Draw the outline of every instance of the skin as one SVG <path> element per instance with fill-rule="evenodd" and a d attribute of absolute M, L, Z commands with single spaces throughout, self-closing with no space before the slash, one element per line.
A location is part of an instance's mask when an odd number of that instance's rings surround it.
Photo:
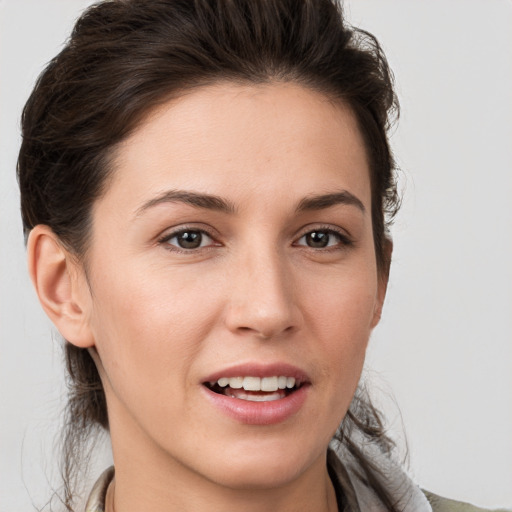
<path fill-rule="evenodd" d="M 108 491 L 108 508 L 118 512 L 151 511 L 335 511 L 335 495 L 325 467 L 327 445 L 347 410 L 360 377 L 369 336 L 380 318 L 387 278 L 378 274 L 372 232 L 370 180 L 365 148 L 351 109 L 299 85 L 278 83 L 255 86 L 224 84 L 204 87 L 159 107 L 116 149 L 113 181 L 93 208 L 92 241 L 83 266 L 64 249 L 49 228 L 37 225 L 29 239 L 29 268 L 43 306 L 66 340 L 92 352 L 106 392 L 116 473 L 115 484 Z M 225 415 L 204 398 L 203 380 L 210 374 L 240 363 L 272 364 L 277 362 L 291 364 L 306 372 L 310 381 L 303 407 L 285 421 L 270 425 L 247 425 Z M 161 200 L 168 191 L 215 195 L 229 205 L 228 211 L 194 205 L 183 199 Z M 201 247 L 181 249 L 175 233 L 184 228 L 204 232 Z M 334 204 L 297 209 L 308 198 L 342 193 Z M 327 247 L 310 246 L 315 230 L 328 239 Z M 349 196 L 357 200 L 338 201 Z"/>

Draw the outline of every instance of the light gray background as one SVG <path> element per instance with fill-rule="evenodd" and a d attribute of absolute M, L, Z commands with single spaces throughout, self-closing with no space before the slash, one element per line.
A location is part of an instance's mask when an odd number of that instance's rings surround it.
<path fill-rule="evenodd" d="M 512 505 L 512 73 L 512 3 L 508 0 L 352 0 L 346 3 L 351 22 L 375 33 L 382 42 L 396 76 L 402 107 L 402 120 L 392 140 L 402 171 L 401 180 L 406 199 L 394 230 L 395 249 L 390 286 L 383 321 L 374 334 L 368 358 L 368 378 L 391 421 L 393 431 L 399 438 L 402 425 L 395 403 L 387 395 L 393 393 L 400 408 L 409 444 L 412 476 L 424 487 L 448 496 L 489 506 Z M 19 113 L 42 66 L 56 53 L 87 0 L 0 0 L 0 391 L 0 511 L 19 512 L 43 506 L 58 478 L 54 448 L 63 394 L 61 354 L 58 340 L 52 340 L 51 327 L 38 306 L 27 276 L 15 177 L 15 163 L 19 140 Z M 98 468 L 109 461 L 98 460 Z"/>

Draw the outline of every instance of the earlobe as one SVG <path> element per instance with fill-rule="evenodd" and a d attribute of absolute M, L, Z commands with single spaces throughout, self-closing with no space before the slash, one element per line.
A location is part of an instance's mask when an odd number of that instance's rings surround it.
<path fill-rule="evenodd" d="M 94 342 L 88 323 L 90 297 L 83 277 L 79 273 L 78 265 L 67 250 L 63 247 L 55 233 L 48 226 L 37 225 L 32 230 L 29 236 L 27 246 L 28 268 L 31 279 L 41 304 L 46 313 L 64 338 L 69 342 L 79 347 L 85 348 L 93 346 Z"/>

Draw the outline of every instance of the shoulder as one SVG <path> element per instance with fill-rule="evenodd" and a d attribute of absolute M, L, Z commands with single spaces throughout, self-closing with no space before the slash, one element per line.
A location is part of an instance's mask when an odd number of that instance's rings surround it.
<path fill-rule="evenodd" d="M 487 509 L 476 507 L 467 503 L 457 501 L 441 497 L 427 491 L 423 491 L 432 508 L 432 512 L 493 512 L 489 509 Z M 512 512 L 505 509 L 494 510 L 494 512 Z"/>

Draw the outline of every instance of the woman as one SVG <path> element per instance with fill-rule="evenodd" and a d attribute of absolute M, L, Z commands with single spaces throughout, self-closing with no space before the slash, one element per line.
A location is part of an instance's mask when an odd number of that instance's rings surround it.
<path fill-rule="evenodd" d="M 377 42 L 369 35 L 345 27 L 337 7 L 329 1 L 305 2 L 125 2 L 113 1 L 91 8 L 77 23 L 70 42 L 41 77 L 24 111 L 19 176 L 31 276 L 43 307 L 66 341 L 66 355 L 72 383 L 66 455 L 76 451 L 75 436 L 97 426 L 110 430 L 115 467 L 101 478 L 89 500 L 88 510 L 264 510 L 432 510 L 445 510 L 449 503 L 421 492 L 387 458 L 390 447 L 375 409 L 356 390 L 370 333 L 379 321 L 388 278 L 391 244 L 386 227 L 397 208 L 392 159 L 385 132 L 396 103 L 386 62 Z M 338 456 L 327 448 L 336 433 Z M 65 503 L 71 511 L 73 494 L 68 492 Z"/>

